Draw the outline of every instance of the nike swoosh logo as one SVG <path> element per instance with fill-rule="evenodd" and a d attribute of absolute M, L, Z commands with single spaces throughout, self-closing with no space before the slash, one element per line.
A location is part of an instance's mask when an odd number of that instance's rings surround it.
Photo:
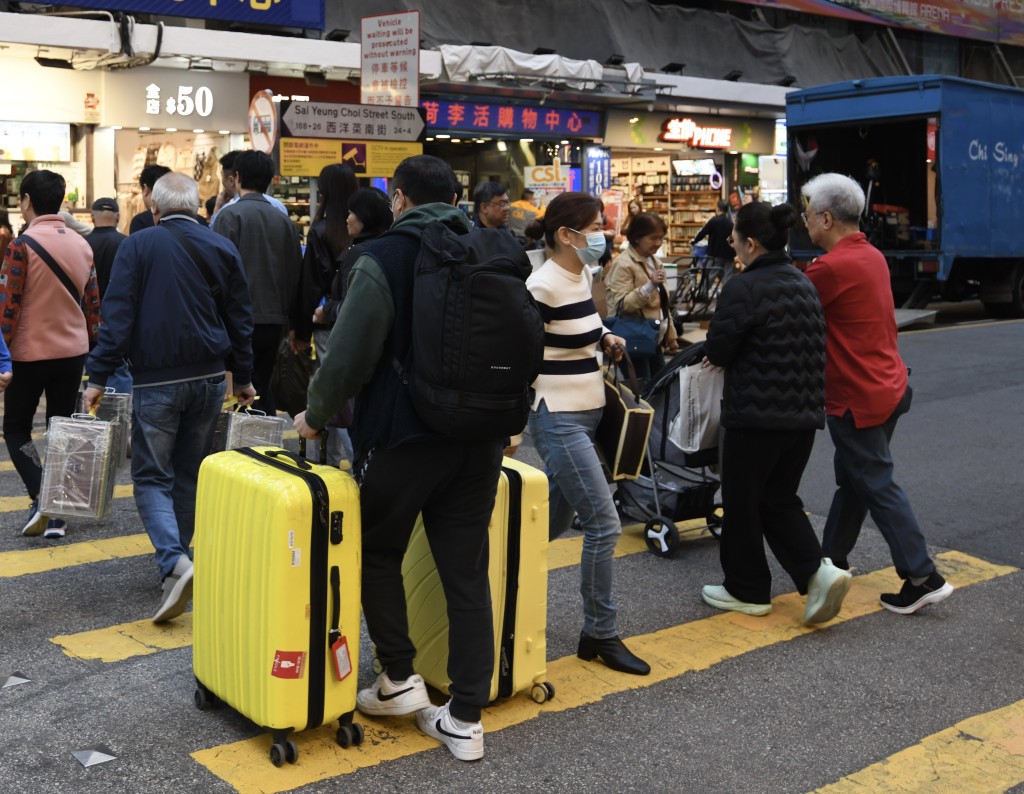
<path fill-rule="evenodd" d="M 414 687 L 409 687 L 402 690 L 397 691 L 391 694 L 385 694 L 381 691 L 378 691 L 378 700 L 386 702 L 412 691 Z"/>
<path fill-rule="evenodd" d="M 435 724 L 435 729 L 440 733 L 444 735 L 455 739 L 468 740 L 472 739 L 472 736 L 455 734 L 447 731 L 442 728 L 441 721 L 439 718 Z"/>

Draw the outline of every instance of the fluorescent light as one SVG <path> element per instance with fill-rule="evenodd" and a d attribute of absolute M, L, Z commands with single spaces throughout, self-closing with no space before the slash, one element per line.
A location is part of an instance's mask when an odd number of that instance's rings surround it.
<path fill-rule="evenodd" d="M 198 134 L 204 133 L 206 131 L 202 129 L 193 129 L 192 132 Z"/>
<path fill-rule="evenodd" d="M 146 126 L 142 126 L 138 128 L 140 132 L 141 131 L 150 131 L 151 129 L 150 127 Z"/>
<path fill-rule="evenodd" d="M 562 145 L 567 145 L 571 142 L 568 140 L 561 140 L 560 143 Z"/>
<path fill-rule="evenodd" d="M 654 151 L 662 151 L 665 149 L 662 147 L 654 147 Z"/>
<path fill-rule="evenodd" d="M 231 131 L 227 130 L 220 130 L 217 132 L 221 135 L 229 135 Z"/>
<path fill-rule="evenodd" d="M 179 130 L 176 128 L 168 128 L 167 127 L 166 132 L 176 132 Z"/>
<path fill-rule="evenodd" d="M 523 143 L 530 143 L 534 142 L 534 138 L 522 138 L 521 141 Z"/>
<path fill-rule="evenodd" d="M 433 142 L 435 138 L 431 137 L 427 137 L 426 139 L 425 137 L 425 142 Z"/>
<path fill-rule="evenodd" d="M 437 134 L 435 137 L 440 140 L 446 140 L 451 138 L 451 135 L 447 134 Z"/>
<path fill-rule="evenodd" d="M 730 150 L 729 153 L 731 155 L 738 155 L 739 153 L 739 152 L 734 150 Z"/>
<path fill-rule="evenodd" d="M 462 140 L 458 138 L 451 138 L 450 142 L 454 144 L 459 144 L 463 141 Z"/>
<path fill-rule="evenodd" d="M 507 143 L 503 140 L 497 140 L 497 150 L 500 152 L 507 152 Z"/>

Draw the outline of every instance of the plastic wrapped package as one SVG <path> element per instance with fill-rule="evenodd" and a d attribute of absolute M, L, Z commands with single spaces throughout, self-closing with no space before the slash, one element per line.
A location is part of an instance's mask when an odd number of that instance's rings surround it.
<path fill-rule="evenodd" d="M 71 417 L 52 417 L 48 427 L 46 449 L 39 503 L 40 512 L 51 517 L 71 517 L 104 518 L 110 512 L 115 476 L 114 423 L 90 416 L 77 414 Z"/>
<path fill-rule="evenodd" d="M 111 422 L 114 426 L 114 435 L 113 446 L 115 459 L 114 464 L 117 469 L 126 466 L 128 455 L 128 445 L 131 431 L 132 397 L 131 393 L 118 393 L 108 386 L 96 410 L 96 418 Z"/>
<path fill-rule="evenodd" d="M 222 412 L 218 417 L 213 440 L 213 451 L 218 451 L 257 446 L 282 446 L 284 432 L 288 421 L 282 418 L 267 416 L 264 412 L 250 409 Z"/>

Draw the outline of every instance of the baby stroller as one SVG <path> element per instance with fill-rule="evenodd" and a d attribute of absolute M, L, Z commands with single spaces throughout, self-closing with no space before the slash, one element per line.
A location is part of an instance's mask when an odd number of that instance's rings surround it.
<path fill-rule="evenodd" d="M 647 448 L 647 459 L 638 479 L 620 481 L 615 492 L 615 503 L 622 516 L 645 522 L 644 535 L 648 550 L 657 556 L 672 557 L 681 543 L 675 521 L 701 518 L 707 521 L 706 527 L 714 537 L 719 538 L 721 521 L 715 496 L 720 486 L 719 479 L 710 473 L 709 467 L 718 465 L 719 452 L 717 448 L 686 454 L 670 440 L 670 425 L 680 412 L 679 372 L 681 368 L 700 362 L 704 356 L 702 344 L 694 344 L 679 352 L 649 381 L 640 396 L 651 404 L 655 413 Z"/>

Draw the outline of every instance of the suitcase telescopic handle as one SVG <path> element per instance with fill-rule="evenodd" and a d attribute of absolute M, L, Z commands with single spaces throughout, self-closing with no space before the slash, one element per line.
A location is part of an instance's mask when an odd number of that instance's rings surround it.
<path fill-rule="evenodd" d="M 317 435 L 317 439 L 319 443 L 319 465 L 327 465 L 327 450 L 326 446 L 328 435 L 327 430 L 320 430 Z M 299 436 L 299 455 L 306 459 L 307 438 Z"/>

